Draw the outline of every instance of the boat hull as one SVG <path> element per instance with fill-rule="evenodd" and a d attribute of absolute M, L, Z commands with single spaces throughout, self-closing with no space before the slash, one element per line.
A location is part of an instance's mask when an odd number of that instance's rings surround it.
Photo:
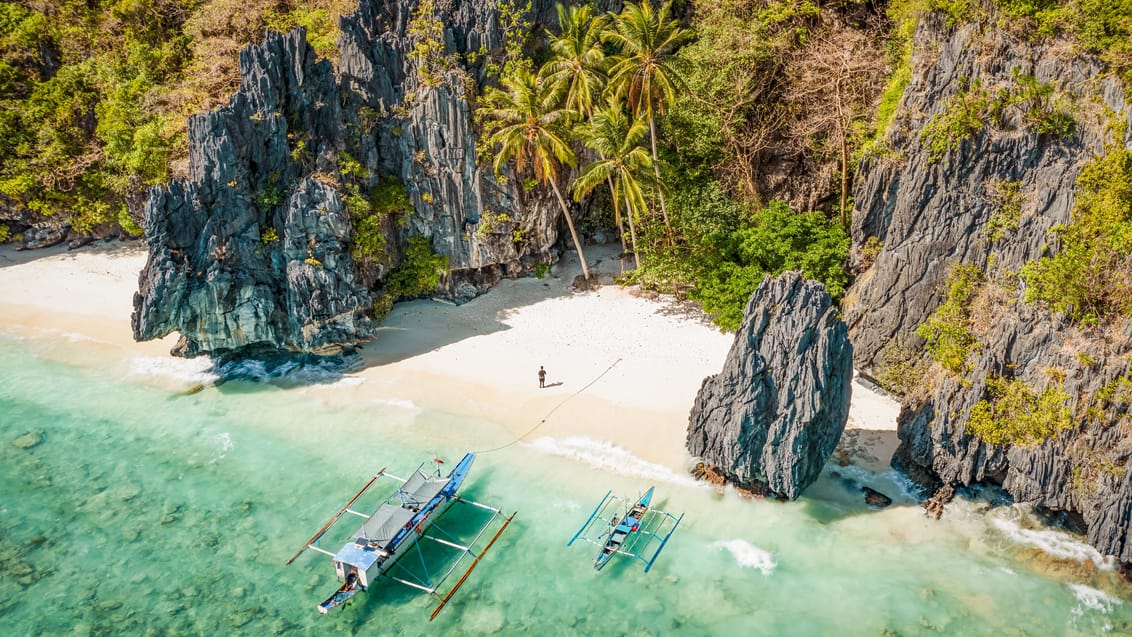
<path fill-rule="evenodd" d="M 600 571 L 609 561 L 612 556 L 618 553 L 625 542 L 638 531 L 642 520 L 650 505 L 654 490 L 651 486 L 648 490 L 626 514 L 620 518 L 612 521 L 609 536 L 597 557 L 594 566 L 595 570 Z"/>
<path fill-rule="evenodd" d="M 447 477 L 447 482 L 441 490 L 419 509 L 412 508 L 413 516 L 388 542 L 375 551 L 373 546 L 351 549 L 354 542 L 347 543 L 335 557 L 366 555 L 365 561 L 334 559 L 334 565 L 338 578 L 344 581 L 341 587 L 318 606 L 319 611 L 324 614 L 348 601 L 360 591 L 365 590 L 397 563 L 450 507 L 476 455 L 468 453 Z"/>

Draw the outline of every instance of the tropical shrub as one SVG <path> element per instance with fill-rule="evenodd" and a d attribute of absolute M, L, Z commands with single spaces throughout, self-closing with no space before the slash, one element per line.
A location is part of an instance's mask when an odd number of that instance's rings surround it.
<path fill-rule="evenodd" d="M 839 223 L 818 212 L 794 214 L 785 203 L 776 201 L 752 216 L 719 243 L 717 259 L 704 261 L 706 266 L 698 272 L 698 284 L 691 294 L 724 330 L 738 329 L 746 302 L 766 274 L 776 275 L 789 270 L 799 270 L 807 278 L 820 281 L 835 300 L 843 295 L 848 284 L 848 274 L 845 268 L 850 239 Z"/>
<path fill-rule="evenodd" d="M 1071 396 L 1061 388 L 1052 386 L 1037 392 L 1020 379 L 1010 379 L 999 376 L 992 376 L 986 379 L 987 397 L 972 407 L 965 430 L 990 445 L 1036 445 L 1073 426 L 1073 419 L 1068 404 Z"/>
<path fill-rule="evenodd" d="M 390 274 L 386 282 L 386 290 L 396 298 L 412 298 L 427 295 L 435 292 L 442 276 L 448 272 L 448 264 L 446 258 L 433 252 L 429 240 L 421 236 L 414 236 L 409 241 L 404 262 Z"/>
<path fill-rule="evenodd" d="M 979 346 L 970 326 L 970 306 L 985 278 L 984 272 L 973 264 L 960 264 L 953 268 L 944 284 L 945 296 L 944 300 L 928 319 L 917 327 L 916 334 L 926 341 L 926 348 L 930 355 L 946 369 L 954 374 L 963 375 L 968 371 L 968 357 Z"/>
<path fill-rule="evenodd" d="M 1077 196 L 1070 225 L 1056 227 L 1051 231 L 1057 247 L 1055 254 L 1026 264 L 1020 272 L 1026 284 L 1026 301 L 1045 303 L 1054 311 L 1067 314 L 1075 321 L 1092 324 L 1118 316 L 1132 316 L 1132 150 L 1117 148 L 1086 166 L 1077 180 Z"/>

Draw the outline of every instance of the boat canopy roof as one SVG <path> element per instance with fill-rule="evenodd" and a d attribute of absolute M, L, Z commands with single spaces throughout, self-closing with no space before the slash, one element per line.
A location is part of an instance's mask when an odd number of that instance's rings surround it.
<path fill-rule="evenodd" d="M 431 477 L 425 474 L 418 469 L 402 486 L 398 491 L 405 506 L 418 508 L 422 507 L 435 497 L 449 482 L 449 478 L 441 478 Z"/>
<path fill-rule="evenodd" d="M 413 511 L 391 504 L 382 504 L 355 533 L 353 537 L 372 541 L 383 547 L 395 536 L 397 532 L 409 524 L 414 515 Z"/>

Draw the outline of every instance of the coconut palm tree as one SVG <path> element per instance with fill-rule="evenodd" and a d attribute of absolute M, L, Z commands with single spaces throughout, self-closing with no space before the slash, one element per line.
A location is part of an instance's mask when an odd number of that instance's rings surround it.
<path fill-rule="evenodd" d="M 602 37 L 607 22 L 604 16 L 594 16 L 592 9 L 589 5 L 565 7 L 560 3 L 556 7 L 561 33 L 549 36 L 549 44 L 553 57 L 543 65 L 539 72 L 541 77 L 564 86 L 566 95 L 565 107 L 580 112 L 588 118 L 593 114 L 595 101 L 606 87 L 608 62 L 602 44 Z"/>
<path fill-rule="evenodd" d="M 606 57 L 602 40 L 608 21 L 605 15 L 595 16 L 589 5 L 565 7 L 559 3 L 556 7 L 560 33 L 549 37 L 549 46 L 553 56 L 539 71 L 540 77 L 560 85 L 565 92 L 565 106 L 578 112 L 588 120 L 592 117 L 596 100 L 600 98 L 606 87 L 608 80 L 607 71 L 610 59 Z M 614 204 L 614 219 L 624 253 L 625 249 L 624 230 L 613 182 L 609 179 L 608 184 Z"/>
<path fill-rule="evenodd" d="M 671 17 L 671 0 L 662 5 L 659 9 L 654 9 L 649 1 L 645 0 L 639 4 L 628 2 L 614 20 L 613 29 L 606 32 L 605 39 L 619 47 L 620 56 L 610 69 L 610 89 L 618 96 L 624 99 L 634 116 L 645 115 L 649 126 L 651 153 L 665 227 L 671 239 L 671 230 L 663 191 L 659 187 L 661 183 L 656 141 L 655 113 L 663 114 L 667 105 L 675 100 L 676 91 L 685 84 L 670 58 L 677 47 L 691 37 L 692 31 L 680 27 L 678 21 Z"/>
<path fill-rule="evenodd" d="M 572 112 L 559 106 L 562 94 L 556 85 L 541 81 L 529 70 L 520 68 L 511 76 L 501 78 L 501 88 L 491 87 L 485 94 L 486 116 L 491 132 L 488 142 L 498 149 L 493 164 L 495 172 L 499 174 L 508 162 L 514 162 L 516 174 L 521 174 L 529 167 L 538 181 L 551 186 L 564 215 L 586 279 L 590 278 L 587 263 L 570 212 L 557 184 L 558 171 L 562 164 L 573 166 L 577 163 L 571 147 L 558 133 L 570 123 Z"/>
<path fill-rule="evenodd" d="M 641 267 L 637 250 L 634 217 L 645 209 L 643 192 L 637 177 L 641 170 L 649 168 L 654 164 L 642 143 L 648 132 L 648 127 L 645 121 L 639 118 L 631 122 L 620 104 L 614 104 L 596 112 L 589 123 L 578 127 L 578 135 L 588 147 L 596 151 L 601 158 L 585 167 L 573 185 L 574 197 L 578 199 L 585 196 L 603 181 L 613 184 L 613 198 L 616 216 L 622 197 L 629 224 L 635 267 Z"/>

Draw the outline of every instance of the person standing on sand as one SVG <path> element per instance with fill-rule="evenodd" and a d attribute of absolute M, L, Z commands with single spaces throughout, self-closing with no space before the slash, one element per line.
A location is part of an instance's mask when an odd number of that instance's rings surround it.
<path fill-rule="evenodd" d="M 540 365 L 540 368 L 538 373 L 539 383 L 540 388 L 544 388 L 545 384 L 546 372 L 543 366 Z"/>

